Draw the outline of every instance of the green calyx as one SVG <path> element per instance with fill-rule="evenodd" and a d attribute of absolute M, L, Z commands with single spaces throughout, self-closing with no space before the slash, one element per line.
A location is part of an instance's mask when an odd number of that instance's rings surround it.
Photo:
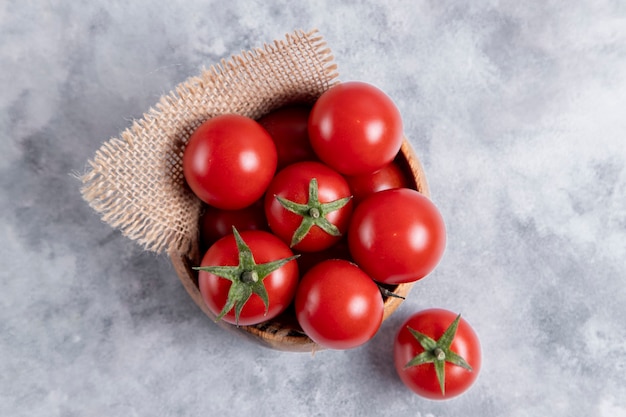
<path fill-rule="evenodd" d="M 319 201 L 318 188 L 318 183 L 316 178 L 312 178 L 309 183 L 308 192 L 308 200 L 306 204 L 302 204 L 294 202 L 277 195 L 275 197 L 285 209 L 302 217 L 302 221 L 293 234 L 290 246 L 293 247 L 303 240 L 313 226 L 317 226 L 325 232 L 332 236 L 341 236 L 340 230 L 326 218 L 326 215 L 343 207 L 352 199 L 352 196 L 343 198 L 327 203 L 322 203 Z"/>
<path fill-rule="evenodd" d="M 454 339 L 461 316 L 459 314 L 450 326 L 449 326 L 441 337 L 437 341 L 409 327 L 407 328 L 420 344 L 424 350 L 408 362 L 405 366 L 405 368 L 431 363 L 434 365 L 437 378 L 440 386 L 441 391 L 445 396 L 445 363 L 448 362 L 461 367 L 471 372 L 472 368 L 462 357 L 450 349 L 451 344 Z"/>
<path fill-rule="evenodd" d="M 252 252 L 234 226 L 233 232 L 237 247 L 239 258 L 239 264 L 236 266 L 210 266 L 194 267 L 195 270 L 205 271 L 231 281 L 231 285 L 226 303 L 216 319 L 216 321 L 222 319 L 230 310 L 235 309 L 235 320 L 238 326 L 240 314 L 245 304 L 252 294 L 256 294 L 263 300 L 266 315 L 269 307 L 269 301 L 268 294 L 263 281 L 269 274 L 278 269 L 290 261 L 295 259 L 300 255 L 296 255 L 262 264 L 257 264 L 254 259 Z"/>

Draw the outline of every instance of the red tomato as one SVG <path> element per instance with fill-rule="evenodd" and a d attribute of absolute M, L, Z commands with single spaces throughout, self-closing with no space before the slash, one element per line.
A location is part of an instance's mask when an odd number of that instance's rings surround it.
<path fill-rule="evenodd" d="M 267 191 L 265 198 L 265 212 L 270 229 L 294 249 L 305 252 L 316 251 L 326 249 L 340 240 L 343 233 L 347 230 L 352 212 L 352 204 L 349 186 L 344 177 L 324 164 L 312 161 L 305 161 L 288 166 L 276 174 Z M 291 209 L 286 208 L 287 202 L 295 203 L 299 207 Z M 311 181 L 315 180 L 316 185 Z"/>
<path fill-rule="evenodd" d="M 206 206 L 200 218 L 200 239 L 203 249 L 206 249 L 216 241 L 221 238 L 233 232 L 233 225 L 238 231 L 253 230 L 268 230 L 267 223 L 264 212 L 263 203 L 261 199 L 251 205 L 242 209 L 236 210 L 226 210 L 220 209 L 210 206 Z"/>
<path fill-rule="evenodd" d="M 272 139 L 262 126 L 252 119 L 237 114 L 228 114 L 213 117 L 205 122 L 191 135 L 183 156 L 183 170 L 185 179 L 193 192 L 205 203 L 223 209 L 239 209 L 250 205 L 262 197 L 276 170 L 277 158 L 276 149 Z"/>
<path fill-rule="evenodd" d="M 348 233 L 349 248 L 355 262 L 376 281 L 388 284 L 397 284 L 416 281 L 426 276 L 436 267 L 443 255 L 446 243 L 446 234 L 444 221 L 438 209 L 427 197 L 412 189 L 403 188 L 381 191 L 371 195 L 358 205 L 354 211 Z"/>
<path fill-rule="evenodd" d="M 297 263 L 293 259 L 293 253 L 285 243 L 269 232 L 252 230 L 229 235 L 219 240 L 208 249 L 202 260 L 198 278 L 200 291 L 209 310 L 219 317 L 220 313 L 226 313 L 220 318 L 229 323 L 244 325 L 253 325 L 275 317 L 286 309 L 293 300 L 298 283 L 299 276 Z M 207 267 L 218 267 L 220 274 L 201 269 Z M 231 291 L 232 285 L 237 285 L 240 291 Z M 268 305 L 263 300 L 263 293 L 266 293 Z M 239 293 L 246 294 L 235 301 Z M 226 305 L 229 300 L 232 304 L 230 308 Z M 253 270 L 258 280 L 254 281 Z M 237 316 L 237 307 L 242 308 Z M 240 242 L 236 239 L 239 234 Z M 230 279 L 223 276 L 230 275 Z"/>
<path fill-rule="evenodd" d="M 302 275 L 319 263 L 326 260 L 335 259 L 340 259 L 352 261 L 347 242 L 347 238 L 342 238 L 341 240 L 330 247 L 321 251 L 305 252 L 300 252 L 297 261 L 299 266 L 300 274 Z"/>
<path fill-rule="evenodd" d="M 354 204 L 358 204 L 366 197 L 376 192 L 388 189 L 401 188 L 409 188 L 409 182 L 405 174 L 399 166 L 394 161 L 379 170 L 373 173 L 346 177 L 350 187 L 354 200 Z"/>
<path fill-rule="evenodd" d="M 347 82 L 335 85 L 321 95 L 314 105 L 309 120 L 309 136 L 313 149 L 321 160 L 339 172 L 346 175 L 357 175 L 375 172 L 391 162 L 399 152 L 403 138 L 403 127 L 400 113 L 390 97 L 374 86 L 361 82 Z"/>
<path fill-rule="evenodd" d="M 394 343 L 394 362 L 398 374 L 405 385 L 419 395 L 432 399 L 448 399 L 459 395 L 467 390 L 477 378 L 481 365 L 481 349 L 478 337 L 472 328 L 464 319 L 452 312 L 441 309 L 429 309 L 414 314 L 405 321 L 397 333 Z M 454 330 L 454 323 L 458 316 L 458 321 Z"/>
<path fill-rule="evenodd" d="M 383 312 L 383 300 L 377 285 L 361 270 L 353 263 L 343 260 L 328 260 L 318 264 L 307 272 L 303 277 L 297 291 L 295 301 L 296 317 L 303 330 L 310 338 L 321 346 L 332 349 L 351 349 L 366 343 L 376 334 L 382 322 Z"/>
<path fill-rule="evenodd" d="M 309 160 L 318 160 L 310 144 L 308 134 L 308 120 L 311 108 L 309 105 L 301 104 L 292 104 L 278 109 L 269 113 L 258 120 L 258 121 L 268 132 L 274 141 L 276 146 L 278 157 L 278 169 L 297 162 Z"/>

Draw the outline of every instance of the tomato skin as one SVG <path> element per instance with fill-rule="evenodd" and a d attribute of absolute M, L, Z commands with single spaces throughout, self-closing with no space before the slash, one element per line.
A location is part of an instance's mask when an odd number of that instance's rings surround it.
<path fill-rule="evenodd" d="M 373 193 L 389 189 L 400 188 L 409 188 L 409 182 L 405 174 L 402 170 L 394 161 L 375 172 L 361 175 L 349 176 L 345 176 L 348 182 L 354 199 L 354 204 L 358 204 L 368 196 Z"/>
<path fill-rule="evenodd" d="M 394 363 L 397 373 L 404 384 L 415 393 L 426 398 L 437 400 L 449 399 L 459 395 L 466 391 L 474 383 L 478 376 L 481 368 L 482 356 L 479 338 L 468 322 L 461 317 L 456 333 L 450 348 L 467 361 L 472 368 L 472 372 L 451 363 L 445 363 L 445 394 L 442 394 L 433 363 L 419 365 L 406 368 L 405 365 L 413 358 L 425 350 L 409 331 L 409 327 L 436 340 L 440 338 L 448 327 L 455 319 L 458 314 L 442 309 L 429 309 L 412 314 L 402 325 L 394 338 Z"/>
<path fill-rule="evenodd" d="M 383 300 L 377 285 L 361 270 L 353 263 L 339 259 L 323 261 L 312 268 L 303 276 L 297 291 L 295 301 L 296 318 L 304 331 L 313 341 L 326 348 L 333 349 L 352 349 L 369 341 L 377 332 L 382 322 L 383 312 Z"/>
<path fill-rule="evenodd" d="M 242 309 L 238 325 L 250 325 L 257 324 L 275 317 L 285 310 L 293 300 L 298 285 L 299 273 L 297 264 L 294 260 L 269 274 L 263 281 L 267 291 L 269 300 L 269 308 L 266 316 L 263 300 L 256 294 L 252 294 Z M 240 232 L 241 237 L 250 248 L 257 264 L 264 263 L 293 256 L 293 253 L 285 243 L 271 233 L 263 231 L 250 230 Z M 198 276 L 199 288 L 208 309 L 217 316 L 226 303 L 231 285 L 230 281 L 208 272 L 200 270 Z M 239 254 L 234 236 L 231 234 L 220 239 L 209 248 L 202 259 L 201 266 L 229 265 L 234 266 L 239 264 Z M 232 324 L 236 324 L 234 308 L 221 319 Z"/>
<path fill-rule="evenodd" d="M 273 139 L 276 146 L 278 158 L 278 165 L 277 169 L 281 169 L 288 165 L 301 161 L 312 160 L 318 160 L 310 144 L 308 133 L 308 119 L 310 114 L 311 106 L 304 104 L 291 104 L 275 110 L 258 119 L 259 124 L 263 126 Z"/>
<path fill-rule="evenodd" d="M 267 230 L 268 228 L 264 212 L 263 203 L 261 199 L 251 205 L 237 210 L 225 210 L 210 206 L 205 207 L 199 221 L 200 231 L 200 239 L 203 249 L 207 249 L 215 242 L 221 238 L 232 233 L 233 225 L 238 231 L 253 230 Z"/>
<path fill-rule="evenodd" d="M 226 114 L 213 117 L 199 126 L 191 136 L 183 155 L 183 173 L 188 185 L 197 197 L 206 203 L 218 208 L 231 210 L 240 209 L 250 205 L 262 197 L 276 170 L 277 158 L 276 148 L 272 139 L 262 126 L 252 119 L 236 114 Z"/>
<path fill-rule="evenodd" d="M 294 233 L 302 221 L 302 217 L 285 209 L 275 196 L 279 196 L 297 203 L 306 204 L 309 197 L 309 183 L 312 178 L 317 179 L 319 199 L 323 204 L 351 196 L 350 188 L 344 177 L 329 167 L 319 162 L 313 161 L 303 161 L 291 165 L 278 172 L 269 186 L 265 196 L 265 212 L 270 229 L 285 242 L 289 244 Z M 327 233 L 317 226 L 313 226 L 303 240 L 291 248 L 303 252 L 321 251 L 328 248 L 340 240 L 342 236 L 333 236 Z M 326 219 L 337 227 L 342 235 L 347 231 L 352 213 L 352 200 L 341 208 L 326 215 Z"/>
<path fill-rule="evenodd" d="M 417 281 L 427 275 L 437 266 L 443 255 L 446 244 L 446 231 L 443 219 L 437 207 L 426 197 L 416 190 L 401 188 L 381 191 L 369 196 L 355 208 L 348 232 L 349 248 L 355 262 L 376 281 L 388 284 L 397 284 Z"/>
<path fill-rule="evenodd" d="M 377 171 L 392 161 L 399 152 L 403 138 L 403 126 L 400 113 L 390 97 L 376 87 L 366 83 L 353 81 L 335 85 L 321 95 L 314 105 L 309 118 L 309 137 L 314 151 L 322 161 L 344 175 L 354 175 L 365 174 Z"/>

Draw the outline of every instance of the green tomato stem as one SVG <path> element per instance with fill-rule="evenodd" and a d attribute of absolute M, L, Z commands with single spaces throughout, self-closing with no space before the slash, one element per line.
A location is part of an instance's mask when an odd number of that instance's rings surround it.
<path fill-rule="evenodd" d="M 253 270 L 248 270 L 243 272 L 242 271 L 240 278 L 242 283 L 255 283 L 259 281 L 259 275 L 257 271 Z"/>
<path fill-rule="evenodd" d="M 312 178 L 309 183 L 309 190 L 308 201 L 304 204 L 292 201 L 275 194 L 275 197 L 286 210 L 302 217 L 300 224 L 293 234 L 290 246 L 294 247 L 304 239 L 313 226 L 317 226 L 326 233 L 332 236 L 341 236 L 341 231 L 325 217 L 330 213 L 340 209 L 350 202 L 352 196 L 347 197 L 325 203 L 319 201 L 318 183 L 316 178 Z"/>
<path fill-rule="evenodd" d="M 433 354 L 436 358 L 436 359 L 440 361 L 444 361 L 446 358 L 446 352 L 442 349 L 439 347 L 437 347 L 437 348 L 433 350 Z"/>
<path fill-rule="evenodd" d="M 309 216 L 314 219 L 315 219 L 319 218 L 321 214 L 319 209 L 316 207 L 312 207 L 309 211 Z"/>
<path fill-rule="evenodd" d="M 404 367 L 418 366 L 433 363 L 442 394 L 445 395 L 445 363 L 447 362 L 463 368 L 471 372 L 472 368 L 462 357 L 451 349 L 451 345 L 454 339 L 461 316 L 459 314 L 437 341 L 428 336 L 409 327 L 409 331 L 422 347 L 424 351 L 412 358 Z"/>
<path fill-rule="evenodd" d="M 232 231 L 236 242 L 239 260 L 238 266 L 230 266 L 218 265 L 195 267 L 194 269 L 208 272 L 232 282 L 229 291 L 227 300 L 222 310 L 217 316 L 216 320 L 222 319 L 226 313 L 234 309 L 236 326 L 238 325 L 240 314 L 245 304 L 252 294 L 257 294 L 264 303 L 266 315 L 269 308 L 269 297 L 263 281 L 267 276 L 287 263 L 297 258 L 300 255 L 295 255 L 290 257 L 259 264 L 255 262 L 252 252 L 248 245 L 244 242 L 241 236 L 233 225 Z"/>

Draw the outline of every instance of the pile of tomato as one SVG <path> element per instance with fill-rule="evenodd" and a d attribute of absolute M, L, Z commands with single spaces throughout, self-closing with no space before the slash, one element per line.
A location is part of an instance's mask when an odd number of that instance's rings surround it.
<path fill-rule="evenodd" d="M 359 82 L 346 82 L 330 87 L 313 105 L 295 104 L 282 107 L 256 120 L 236 114 L 217 115 L 202 123 L 190 137 L 183 156 L 185 182 L 206 207 L 200 219 L 200 240 L 204 255 L 198 270 L 199 289 L 207 306 L 219 319 L 237 325 L 254 325 L 273 318 L 292 307 L 304 333 L 323 348 L 350 349 L 364 344 L 376 334 L 382 323 L 385 289 L 422 279 L 436 267 L 443 255 L 446 243 L 446 231 L 442 216 L 432 201 L 413 188 L 398 159 L 403 139 L 403 125 L 399 110 L 385 93 L 370 84 Z M 414 315 L 398 331 L 395 342 L 395 363 L 401 378 L 413 391 L 430 398 L 448 398 L 461 393 L 473 383 L 480 366 L 480 348 L 477 337 L 465 320 L 444 310 L 428 310 Z"/>

